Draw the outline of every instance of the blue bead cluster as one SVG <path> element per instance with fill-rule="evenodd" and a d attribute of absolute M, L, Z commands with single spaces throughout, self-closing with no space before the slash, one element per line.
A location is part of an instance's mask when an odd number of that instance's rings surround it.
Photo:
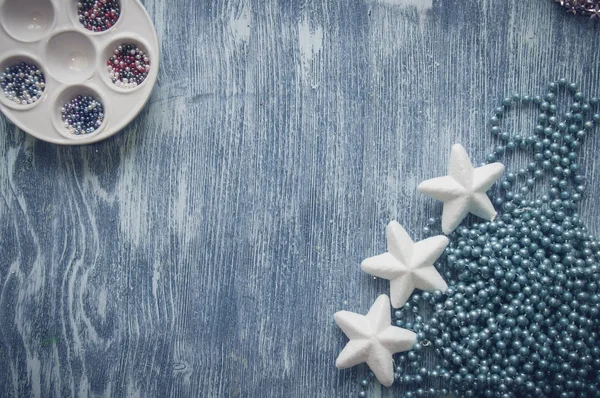
<path fill-rule="evenodd" d="M 503 100 L 490 119 L 492 134 L 502 142 L 485 159 L 489 164 L 516 150 L 531 154 L 533 159 L 523 168 L 506 174 L 493 198 L 499 216 L 492 222 L 473 222 L 449 235 L 450 244 L 436 267 L 441 270 L 450 287 L 446 292 L 423 292 L 415 295 L 400 309 L 394 312 L 395 325 L 416 331 L 419 342 L 412 351 L 396 356 L 396 382 L 411 390 L 405 397 L 446 395 L 451 392 L 460 397 L 600 397 L 600 242 L 590 235 L 577 211 L 585 187 L 578 152 L 585 139 L 600 121 L 599 98 L 586 98 L 574 84 L 563 79 L 550 84 L 544 97 L 530 97 L 517 94 Z M 503 131 L 502 123 L 510 111 L 520 105 L 539 109 L 537 123 L 528 138 Z M 565 94 L 572 99 L 565 113 L 558 111 L 558 98 Z M 440 220 L 430 219 L 423 230 L 429 235 Z M 359 396 L 365 396 L 370 378 L 362 380 Z M 432 369 L 430 365 L 433 356 L 437 365 Z M 426 384 L 430 389 L 419 388 Z M 536 196 L 539 191 L 547 193 Z"/>
<path fill-rule="evenodd" d="M 0 86 L 4 92 L 5 96 L 10 100 L 21 105 L 26 105 L 35 103 L 42 95 L 45 88 L 45 78 L 43 73 L 40 68 L 33 64 L 25 62 L 21 62 L 17 64 L 6 68 L 0 77 Z"/>
<path fill-rule="evenodd" d="M 65 127 L 72 133 L 76 135 L 89 134 L 94 132 L 101 126 L 104 119 L 104 112 L 102 103 L 90 95 L 80 95 L 67 102 L 61 109 L 61 116 Z"/>

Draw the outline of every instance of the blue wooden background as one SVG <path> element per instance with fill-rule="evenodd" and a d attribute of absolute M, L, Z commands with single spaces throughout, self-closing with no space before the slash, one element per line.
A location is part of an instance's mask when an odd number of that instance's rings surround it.
<path fill-rule="evenodd" d="M 333 322 L 333 312 L 343 309 L 364 313 L 389 284 L 360 272 L 360 260 L 385 250 L 384 227 L 392 219 L 398 219 L 417 240 L 428 217 L 440 215 L 441 207 L 416 192 L 418 182 L 444 173 L 451 143 L 462 142 L 477 163 L 496 144 L 485 122 L 502 97 L 515 93 L 541 95 L 548 82 L 565 77 L 580 84 L 585 94 L 600 94 L 600 23 L 569 15 L 551 0 L 150 0 L 144 3 L 157 27 L 163 57 L 159 79 L 148 106 L 128 128 L 105 142 L 81 147 L 60 147 L 33 139 L 1 118 L 0 131 L 0 397 L 126 396 L 131 397 L 237 397 L 356 396 L 365 366 L 338 372 L 333 362 L 347 340 Z M 595 200 L 600 190 L 593 182 L 580 211 L 594 234 L 600 230 Z M 593 138 L 584 146 L 586 176 L 596 182 L 600 139 Z M 512 133 L 530 134 L 536 115 L 523 111 L 505 126 Z M 400 385 L 388 390 L 371 387 L 371 396 L 402 395 Z M 507 159 L 508 169 L 519 168 L 529 157 L 520 153 Z"/>

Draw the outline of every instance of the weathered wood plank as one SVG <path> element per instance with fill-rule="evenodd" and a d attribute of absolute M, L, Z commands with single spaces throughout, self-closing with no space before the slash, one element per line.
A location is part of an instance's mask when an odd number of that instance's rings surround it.
<path fill-rule="evenodd" d="M 520 1 L 315 0 L 145 1 L 159 33 L 164 58 L 159 80 L 149 105 L 130 127 L 108 141 L 84 147 L 63 148 L 29 138 L 2 119 L 0 186 L 0 396 L 253 396 L 355 396 L 365 367 L 337 372 L 333 361 L 346 340 L 333 323 L 332 314 L 341 308 L 364 313 L 387 285 L 360 272 L 359 261 L 384 249 L 384 226 L 395 217 L 417 238 L 426 219 L 441 209 L 415 191 L 417 183 L 444 171 L 450 144 L 461 141 L 474 158 L 481 160 L 494 144 L 484 122 L 499 100 L 510 93 L 541 94 L 548 82 L 562 76 L 579 83 L 586 93 L 600 94 L 599 24 L 567 15 L 550 0 Z M 587 142 L 586 173 L 595 182 L 599 139 Z M 592 231 L 599 231 L 598 211 L 589 198 L 580 210 Z M 512 130 L 532 128 L 532 116 L 524 113 Z M 527 157 L 520 155 L 510 159 L 508 167 L 519 167 Z M 590 184 L 588 198 L 598 195 L 598 184 Z"/>

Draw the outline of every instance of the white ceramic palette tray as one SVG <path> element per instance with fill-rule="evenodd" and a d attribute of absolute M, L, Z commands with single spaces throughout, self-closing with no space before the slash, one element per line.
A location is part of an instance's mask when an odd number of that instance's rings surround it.
<path fill-rule="evenodd" d="M 100 141 L 118 132 L 136 117 L 148 100 L 158 75 L 159 50 L 156 32 L 147 12 L 138 0 L 0 0 L 0 110 L 18 127 L 39 139 L 57 144 L 76 145 Z"/>

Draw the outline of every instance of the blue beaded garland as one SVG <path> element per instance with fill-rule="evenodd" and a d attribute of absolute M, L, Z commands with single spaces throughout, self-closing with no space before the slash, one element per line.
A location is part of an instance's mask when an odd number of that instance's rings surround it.
<path fill-rule="evenodd" d="M 600 244 L 585 228 L 576 210 L 585 188 L 585 179 L 580 173 L 577 150 L 600 121 L 596 108 L 600 102 L 597 97 L 587 99 L 576 84 L 561 79 L 550 84 L 546 95 L 532 97 L 515 94 L 502 100 L 490 119 L 492 135 L 503 141 L 486 158 L 487 162 L 497 161 L 511 151 L 518 149 L 532 153 L 533 161 L 517 172 L 507 171 L 493 197 L 500 213 L 496 220 L 461 227 L 449 236 L 450 243 L 438 263 L 438 268 L 448 280 L 449 288 L 446 292 L 418 293 L 400 310 L 394 312 L 395 322 L 419 332 L 419 342 L 412 351 L 399 355 L 395 372 L 402 384 L 415 384 L 415 389 L 404 396 L 425 396 L 452 391 L 456 396 L 493 397 L 546 396 L 600 396 L 595 384 L 600 383 L 600 293 Z M 517 105 L 532 103 L 540 112 L 531 136 L 512 135 L 502 131 L 502 122 Z M 558 96 L 564 92 L 573 97 L 573 103 L 561 118 L 557 112 Z M 437 354 L 439 360 L 435 371 L 428 369 L 423 354 L 432 350 Z M 445 385 L 442 389 L 424 390 L 418 383 L 434 378 Z M 540 183 L 549 183 L 548 193 L 530 198 Z M 427 223 L 427 234 L 438 221 L 431 218 Z M 430 314 L 424 319 L 418 314 Z"/>

